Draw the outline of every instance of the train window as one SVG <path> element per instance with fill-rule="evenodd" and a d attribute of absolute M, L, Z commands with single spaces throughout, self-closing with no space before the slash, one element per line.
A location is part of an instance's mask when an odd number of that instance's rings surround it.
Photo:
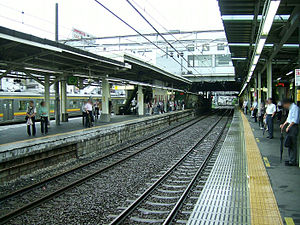
<path fill-rule="evenodd" d="M 22 110 L 26 110 L 27 108 L 27 101 L 19 101 L 19 111 Z"/>

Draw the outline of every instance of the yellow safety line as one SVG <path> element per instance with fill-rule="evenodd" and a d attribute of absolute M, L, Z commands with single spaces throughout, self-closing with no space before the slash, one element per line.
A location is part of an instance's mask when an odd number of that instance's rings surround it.
<path fill-rule="evenodd" d="M 287 225 L 295 225 L 295 224 L 292 218 L 290 217 L 286 217 L 284 218 Z"/>
<path fill-rule="evenodd" d="M 267 157 L 263 157 L 264 162 L 266 167 L 270 167 L 270 165 L 269 161 Z"/>
<path fill-rule="evenodd" d="M 283 223 L 273 191 L 261 155 L 253 134 L 252 130 L 248 121 L 246 117 L 241 112 L 244 127 L 245 143 L 247 158 L 248 171 L 248 175 L 250 179 L 249 183 L 250 196 L 251 218 L 251 225 L 283 225 Z"/>

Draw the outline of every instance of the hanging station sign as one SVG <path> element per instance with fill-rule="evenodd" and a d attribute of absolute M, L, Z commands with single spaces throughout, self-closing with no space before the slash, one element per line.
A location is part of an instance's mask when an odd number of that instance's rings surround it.
<path fill-rule="evenodd" d="M 300 86 L 300 69 L 295 69 L 295 86 Z"/>

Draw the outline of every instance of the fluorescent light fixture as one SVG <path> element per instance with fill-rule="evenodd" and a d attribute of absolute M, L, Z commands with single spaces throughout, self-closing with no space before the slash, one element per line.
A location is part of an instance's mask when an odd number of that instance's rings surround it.
<path fill-rule="evenodd" d="M 255 55 L 253 60 L 253 64 L 256 65 L 257 64 L 260 57 L 260 55 Z"/>
<path fill-rule="evenodd" d="M 231 46 L 244 47 L 242 46 L 247 47 L 251 45 L 248 43 L 228 43 L 229 46 Z"/>
<path fill-rule="evenodd" d="M 293 73 L 295 71 L 293 71 L 293 70 L 289 72 L 285 75 L 287 76 Z"/>
<path fill-rule="evenodd" d="M 25 67 L 24 68 L 24 69 L 29 70 L 41 72 L 50 73 L 57 73 L 62 74 L 62 72 L 49 70 L 37 68 Z"/>
<path fill-rule="evenodd" d="M 265 38 L 261 38 L 258 43 L 256 51 L 257 56 L 258 55 L 260 55 L 263 49 L 266 39 Z"/>
<path fill-rule="evenodd" d="M 280 4 L 280 0 L 273 0 L 272 2 L 271 0 L 267 13 L 266 18 L 263 25 L 262 31 L 262 35 L 268 35 L 269 32 L 273 23 L 273 21 L 277 11 Z"/>
<path fill-rule="evenodd" d="M 251 67 L 250 71 L 253 72 L 255 69 L 256 65 L 254 63 Z"/>
<path fill-rule="evenodd" d="M 246 60 L 248 58 L 244 57 L 232 57 L 232 60 Z"/>
<path fill-rule="evenodd" d="M 277 81 L 281 80 L 281 77 L 280 77 L 276 79 L 278 80 Z"/>

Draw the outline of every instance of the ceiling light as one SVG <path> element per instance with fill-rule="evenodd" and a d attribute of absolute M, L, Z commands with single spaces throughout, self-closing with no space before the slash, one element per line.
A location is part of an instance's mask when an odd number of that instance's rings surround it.
<path fill-rule="evenodd" d="M 258 43 L 256 51 L 257 56 L 258 55 L 260 55 L 263 49 L 266 39 L 265 38 L 261 38 Z"/>
<path fill-rule="evenodd" d="M 256 65 L 254 63 L 251 67 L 251 70 L 249 71 L 253 72 L 255 69 Z"/>
<path fill-rule="evenodd" d="M 62 72 L 49 70 L 37 68 L 26 67 L 23 69 L 27 70 L 36 71 L 48 73 L 58 73 L 62 74 Z"/>
<path fill-rule="evenodd" d="M 272 2 L 271 0 L 267 13 L 266 18 L 264 22 L 262 31 L 262 35 L 268 35 L 269 32 L 273 23 L 274 18 L 276 14 L 278 8 L 280 4 L 280 0 L 273 0 Z"/>
<path fill-rule="evenodd" d="M 293 70 L 289 72 L 285 75 L 287 76 L 293 73 L 295 71 L 293 71 Z"/>
<path fill-rule="evenodd" d="M 260 55 L 255 55 L 254 59 L 253 60 L 253 64 L 255 64 L 255 66 L 258 62 Z"/>

